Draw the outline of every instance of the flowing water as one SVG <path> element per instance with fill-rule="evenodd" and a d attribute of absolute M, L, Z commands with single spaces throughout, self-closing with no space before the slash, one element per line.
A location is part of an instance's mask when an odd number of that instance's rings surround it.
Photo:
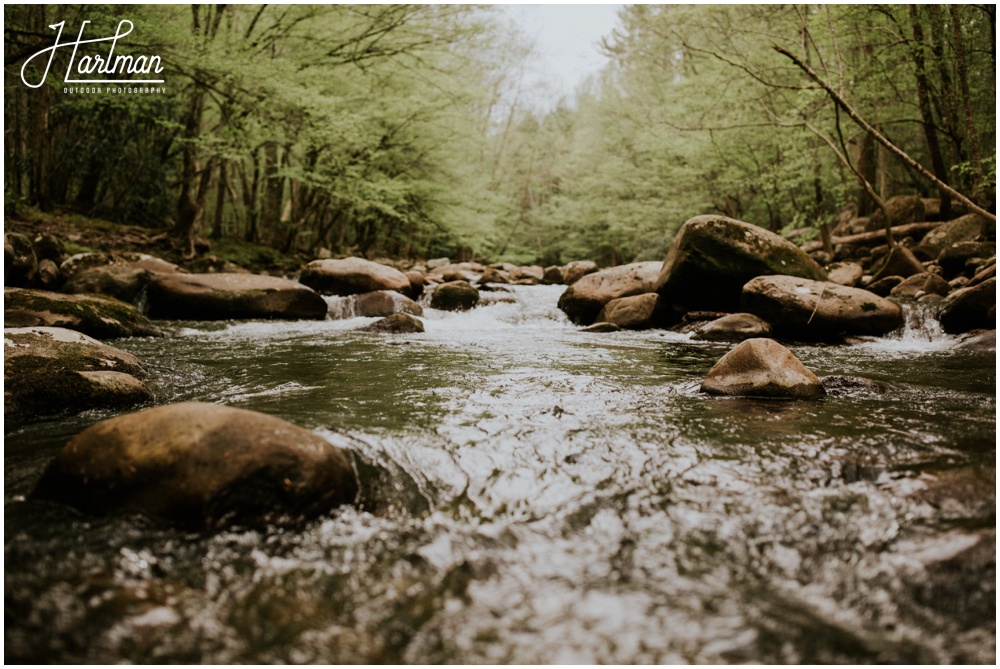
<path fill-rule="evenodd" d="M 27 497 L 41 470 L 71 435 L 112 413 L 96 412 L 32 425 L 7 434 L 5 459 L 5 659 L 11 661 L 98 662 L 542 663 L 793 662 L 993 662 L 995 658 L 995 477 L 996 397 L 995 355 L 947 350 L 954 342 L 918 318 L 896 336 L 852 345 L 792 347 L 815 373 L 861 375 L 891 384 L 888 394 L 856 392 L 805 402 L 711 398 L 697 389 L 712 364 L 731 347 L 661 331 L 588 334 L 569 324 L 554 306 L 562 288 L 538 286 L 485 295 L 485 304 L 466 314 L 427 311 L 424 334 L 391 336 L 350 331 L 372 319 L 307 322 L 171 323 L 169 338 L 121 340 L 150 367 L 159 403 L 200 400 L 259 410 L 314 430 L 356 454 L 366 502 L 293 527 L 192 534 L 155 525 L 139 517 L 93 518 Z"/>

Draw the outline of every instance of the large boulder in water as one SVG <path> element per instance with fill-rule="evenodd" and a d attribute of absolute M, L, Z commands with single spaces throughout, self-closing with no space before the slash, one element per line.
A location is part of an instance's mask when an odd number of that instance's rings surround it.
<path fill-rule="evenodd" d="M 359 491 L 351 453 L 332 445 L 318 435 L 280 419 L 257 412 L 204 403 L 183 403 L 153 408 L 103 421 L 81 432 L 62 449 L 41 477 L 32 496 L 70 505 L 88 513 L 100 515 L 114 512 L 137 513 L 189 527 L 214 528 L 235 523 L 281 523 L 319 515 L 337 506 L 354 502 Z"/>
<path fill-rule="evenodd" d="M 328 306 L 325 300 L 313 290 L 292 280 L 269 276 L 237 273 L 179 274 L 157 276 L 147 288 L 149 314 L 154 318 L 197 320 L 254 319 L 326 319 Z"/>
<path fill-rule="evenodd" d="M 609 268 L 585 275 L 574 282 L 560 297 L 558 306 L 575 324 L 586 325 L 592 324 L 605 305 L 614 299 L 655 292 L 655 283 L 661 266 L 660 262 L 650 261 L 635 263 Z"/>
<path fill-rule="evenodd" d="M 825 391 L 819 378 L 809 370 L 785 347 L 771 339 L 755 338 L 742 342 L 725 355 L 712 367 L 701 387 L 703 392 L 715 395 L 795 399 L 810 399 L 823 396 Z"/>
<path fill-rule="evenodd" d="M 298 281 L 324 295 L 345 296 L 383 290 L 392 290 L 406 294 L 410 289 L 410 281 L 404 273 L 394 268 L 361 258 L 352 257 L 343 259 L 316 260 L 307 264 L 300 274 Z"/>
<path fill-rule="evenodd" d="M 948 333 L 959 334 L 978 329 L 995 329 L 996 278 L 994 277 L 976 285 L 958 290 L 948 296 L 944 301 L 942 310 L 939 317 L 943 328 Z"/>
<path fill-rule="evenodd" d="M 479 291 L 465 280 L 457 280 L 440 284 L 435 287 L 430 297 L 430 306 L 435 309 L 450 311 L 463 311 L 471 309 L 478 304 L 480 297 Z"/>
<path fill-rule="evenodd" d="M 897 304 L 863 289 L 847 287 L 829 282 L 822 282 L 786 276 L 760 276 L 747 283 L 743 291 L 742 302 L 743 310 L 756 315 L 770 323 L 777 334 L 815 341 L 832 340 L 844 335 L 883 335 L 903 325 L 904 320 L 901 308 Z"/>
<path fill-rule="evenodd" d="M 153 396 L 143 382 L 148 374 L 137 358 L 129 353 L 104 344 L 78 332 L 61 327 L 4 328 L 4 416 L 8 424 L 19 424 L 32 419 L 98 408 L 128 407 L 151 400 Z"/>
<path fill-rule="evenodd" d="M 29 327 L 36 326 L 65 328 L 78 331 L 95 338 L 111 338 L 135 336 L 154 336 L 160 334 L 159 330 L 132 305 L 113 298 L 97 295 L 71 295 L 32 289 L 4 288 L 4 323 L 6 327 Z"/>
<path fill-rule="evenodd" d="M 781 274 L 815 280 L 826 280 L 826 273 L 808 254 L 778 235 L 754 225 L 722 216 L 707 215 L 692 218 L 681 227 L 664 261 L 657 281 L 656 290 L 665 302 L 687 311 L 738 311 L 743 286 L 756 276 Z"/>
<path fill-rule="evenodd" d="M 608 302 L 597 316 L 597 322 L 611 323 L 622 329 L 646 329 L 656 327 L 659 313 L 657 308 L 659 297 L 656 293 L 646 293 L 646 294 L 617 298 Z"/>

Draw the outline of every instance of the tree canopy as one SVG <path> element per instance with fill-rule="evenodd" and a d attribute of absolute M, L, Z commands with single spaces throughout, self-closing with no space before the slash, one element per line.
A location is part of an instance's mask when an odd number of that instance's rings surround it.
<path fill-rule="evenodd" d="M 620 11 L 620 26 L 604 40 L 610 64 L 575 96 L 550 112 L 533 108 L 516 95 L 526 44 L 491 8 L 456 5 L 337 5 L 35 6 L 5 8 L 5 209 L 70 207 L 91 215 L 163 229 L 190 255 L 201 238 L 234 238 L 262 242 L 286 252 L 430 257 L 469 247 L 483 259 L 550 264 L 588 258 L 607 264 L 661 258 L 679 225 L 693 215 L 717 212 L 773 229 L 820 227 L 847 205 L 870 214 L 891 195 L 909 193 L 941 198 L 944 216 L 953 205 L 995 211 L 995 7 L 991 5 L 718 6 L 631 5 Z M 58 49 L 43 87 L 24 86 L 22 67 L 40 82 L 45 59 L 25 60 L 54 42 L 52 24 L 65 20 L 65 41 L 88 19 L 87 35 L 111 36 L 124 18 L 136 27 L 115 53 L 156 53 L 162 60 L 163 92 L 156 94 L 74 94 L 63 81 L 71 50 Z"/>

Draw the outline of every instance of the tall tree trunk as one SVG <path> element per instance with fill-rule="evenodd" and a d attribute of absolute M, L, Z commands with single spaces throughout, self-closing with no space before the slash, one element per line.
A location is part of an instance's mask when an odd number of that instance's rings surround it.
<path fill-rule="evenodd" d="M 929 96 L 929 85 L 926 67 L 924 33 L 917 6 L 911 4 L 909 8 L 914 42 L 912 52 L 915 68 L 916 88 L 919 108 L 928 149 L 928 154 L 935 176 L 945 184 L 949 183 L 949 177 L 939 143 Z M 950 219 L 951 199 L 945 190 L 939 188 L 940 214 L 943 220 Z"/>
<path fill-rule="evenodd" d="M 220 158 L 218 166 L 218 175 L 216 187 L 216 196 L 213 226 L 210 235 L 210 239 L 221 239 L 223 235 L 223 230 L 225 199 L 228 188 L 228 161 Z"/>
<path fill-rule="evenodd" d="M 972 185 L 972 198 L 982 205 L 986 204 L 981 197 L 985 179 L 978 134 L 973 114 L 971 95 L 968 80 L 967 56 L 958 8 L 954 5 L 949 6 L 952 23 L 957 75 L 964 114 L 965 130 L 976 180 Z"/>
<path fill-rule="evenodd" d="M 280 225 L 281 210 L 283 187 L 283 181 L 278 175 L 278 144 L 273 141 L 269 141 L 264 144 L 263 151 L 263 194 L 261 208 L 260 223 L 264 231 L 264 239 L 274 245 Z"/>

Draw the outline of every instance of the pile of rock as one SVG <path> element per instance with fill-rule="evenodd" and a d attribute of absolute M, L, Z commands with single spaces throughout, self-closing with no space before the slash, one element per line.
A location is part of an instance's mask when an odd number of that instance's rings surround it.
<path fill-rule="evenodd" d="M 982 218 L 965 216 L 933 229 L 918 246 L 913 239 L 859 259 L 837 259 L 824 269 L 809 254 L 786 239 L 754 225 L 721 216 L 698 216 L 687 221 L 680 229 L 663 263 L 638 263 L 601 270 L 578 281 L 563 293 L 558 305 L 572 322 L 582 325 L 602 324 L 599 330 L 665 328 L 691 333 L 694 339 L 735 340 L 772 335 L 803 341 L 829 341 L 857 335 L 881 336 L 904 325 L 902 304 L 909 300 L 941 302 L 940 318 L 947 332 L 956 333 L 995 328 L 995 252 L 992 242 L 976 241 L 989 233 Z M 899 200 L 893 205 L 901 212 L 923 211 L 920 201 Z M 936 262 L 925 262 L 929 254 L 936 254 Z"/>

